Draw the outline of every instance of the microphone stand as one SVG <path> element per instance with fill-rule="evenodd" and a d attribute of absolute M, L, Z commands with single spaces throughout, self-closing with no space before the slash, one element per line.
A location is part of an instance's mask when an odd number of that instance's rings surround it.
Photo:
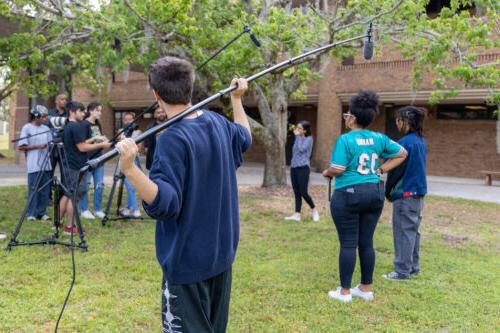
<path fill-rule="evenodd" d="M 137 136 L 134 140 L 137 144 L 143 141 L 148 137 L 153 135 L 167 128 L 197 110 L 219 98 L 237 89 L 236 84 L 220 91 L 219 92 L 192 106 L 163 123 L 159 124 Z M 245 79 L 249 82 L 251 82 L 263 76 L 292 66 L 301 60 L 317 53 L 327 50 L 336 46 L 344 44 L 367 37 L 371 39 L 371 31 L 369 31 L 365 34 L 322 46 L 286 60 L 251 76 Z M 88 161 L 86 165 L 79 172 L 85 172 L 91 169 L 94 169 L 103 163 L 118 155 L 118 148 L 114 148 L 103 155 L 94 159 Z"/>

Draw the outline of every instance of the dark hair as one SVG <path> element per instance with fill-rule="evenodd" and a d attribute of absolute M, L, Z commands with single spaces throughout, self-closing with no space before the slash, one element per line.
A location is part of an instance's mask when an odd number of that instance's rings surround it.
<path fill-rule="evenodd" d="M 300 124 L 304 130 L 305 132 L 305 136 L 312 136 L 311 125 L 309 121 L 301 121 L 297 123 Z"/>
<path fill-rule="evenodd" d="M 87 105 L 87 108 L 85 118 L 86 119 L 90 117 L 90 112 L 97 109 L 100 106 L 102 106 L 102 104 L 96 101 L 93 101 Z M 97 119 L 96 118 L 95 123 L 98 127 L 100 132 L 102 133 L 103 132 L 102 127 L 99 120 Z"/>
<path fill-rule="evenodd" d="M 425 113 L 423 109 L 418 107 L 410 106 L 406 106 L 397 110 L 395 114 L 396 119 L 400 119 L 405 123 L 409 125 L 409 132 L 414 133 L 422 137 L 423 127 L 423 122 L 425 117 Z"/>
<path fill-rule="evenodd" d="M 366 90 L 360 90 L 357 95 L 353 96 L 350 101 L 349 106 L 350 111 L 356 118 L 357 124 L 364 128 L 370 125 L 374 119 L 377 113 L 379 100 L 377 95 L 374 91 Z"/>
<path fill-rule="evenodd" d="M 174 57 L 168 56 L 159 59 L 149 67 L 148 81 L 150 86 L 165 103 L 174 105 L 181 104 L 187 104 L 191 102 L 193 91 L 193 86 L 195 74 L 192 64 L 186 60 Z"/>
<path fill-rule="evenodd" d="M 87 111 L 89 115 L 90 113 L 90 111 L 92 111 L 96 109 L 100 106 L 102 106 L 102 104 L 96 101 L 92 101 L 94 102 L 89 103 L 87 107 Z"/>
<path fill-rule="evenodd" d="M 66 107 L 67 112 L 75 112 L 80 109 L 80 110 L 85 111 L 85 108 L 83 104 L 79 102 L 75 101 L 70 101 L 72 102 L 67 103 L 65 109 Z"/>

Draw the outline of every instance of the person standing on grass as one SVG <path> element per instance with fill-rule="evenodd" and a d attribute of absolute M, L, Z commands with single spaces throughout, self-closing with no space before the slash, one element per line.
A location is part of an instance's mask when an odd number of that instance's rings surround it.
<path fill-rule="evenodd" d="M 26 160 L 28 176 L 28 198 L 33 196 L 27 210 L 27 220 L 32 221 L 39 219 L 47 222 L 51 218 L 45 213 L 48 205 L 51 188 L 50 182 L 52 166 L 48 150 L 48 145 L 53 139 L 48 126 L 44 125 L 48 111 L 43 105 L 36 105 L 30 112 L 31 121 L 23 126 L 20 135 L 22 139 L 18 144 L 18 149 L 26 153 Z M 39 182 L 37 189 L 35 187 L 38 178 Z"/>
<path fill-rule="evenodd" d="M 372 284 L 375 261 L 375 252 L 373 246 L 373 235 L 384 205 L 384 187 L 380 180 L 382 174 L 401 164 L 406 157 L 406 151 L 402 146 L 389 139 L 386 135 L 365 129 L 372 123 L 377 113 L 378 103 L 378 97 L 374 92 L 361 90 L 358 94 L 351 98 L 348 112 L 343 115 L 345 126 L 351 131 L 339 137 L 332 152 L 330 167 L 322 172 L 324 177 L 335 177 L 335 189 L 330 205 L 332 217 L 337 230 L 340 243 L 339 262 L 339 270 L 341 286 L 334 291 L 328 292 L 329 297 L 342 302 L 350 302 L 353 295 L 367 301 L 373 300 Z M 361 269 L 361 283 L 352 290 L 351 285 L 356 259 L 356 249 L 359 253 Z M 380 158 L 386 160 L 385 164 L 379 165 Z"/>
<path fill-rule="evenodd" d="M 136 197 L 136 189 L 126 177 L 123 180 L 127 193 L 127 198 L 126 205 L 120 212 L 121 215 L 127 217 L 131 216 L 136 217 L 141 217 L 141 212 L 138 205 Z M 135 118 L 135 114 L 131 112 L 126 112 L 123 117 L 123 125 L 126 130 L 123 133 L 120 138 L 122 140 L 127 137 L 134 138 L 142 133 L 137 124 L 134 123 Z M 135 159 L 135 164 L 141 169 L 141 163 L 139 154 L 138 153 Z M 139 150 L 142 150 L 142 142 L 139 145 Z"/>
<path fill-rule="evenodd" d="M 156 253 L 163 272 L 162 319 L 164 332 L 202 333 L 207 332 L 225 332 L 227 326 L 232 277 L 232 268 L 239 239 L 239 215 L 236 170 L 242 163 L 242 154 L 248 149 L 252 142 L 249 122 L 242 105 L 241 97 L 248 87 L 245 79 L 234 79 L 231 84 L 239 87 L 231 93 L 234 124 L 215 112 L 200 109 L 172 125 L 158 137 L 154 161 L 148 178 L 134 162 L 139 148 L 132 139 L 126 139 L 116 144 L 120 154 L 119 167 L 143 199 L 143 206 L 148 215 L 156 219 Z M 190 107 L 195 76 L 193 67 L 188 61 L 173 57 L 159 58 L 149 69 L 149 84 L 157 101 L 170 119 Z"/>
<path fill-rule="evenodd" d="M 311 124 L 307 121 L 301 121 L 294 127 L 295 140 L 292 152 L 291 168 L 290 170 L 292 186 L 295 198 L 295 213 L 285 218 L 285 220 L 300 221 L 301 217 L 302 197 L 312 210 L 312 218 L 314 222 L 318 222 L 320 218 L 313 201 L 308 192 L 308 187 L 310 172 L 310 158 L 312 153 L 313 143 L 313 139 L 311 135 Z"/>
<path fill-rule="evenodd" d="M 85 116 L 85 109 L 82 103 L 74 101 L 67 104 L 68 113 L 68 121 L 64 128 L 63 135 L 63 139 L 68 168 L 63 167 L 62 173 L 64 173 L 63 184 L 65 188 L 64 194 L 60 201 L 60 215 L 61 221 L 66 214 L 67 216 L 67 224 L 63 232 L 68 235 L 72 232 L 71 228 L 73 219 L 74 209 L 78 209 L 78 206 L 74 207 L 72 202 L 73 194 L 76 191 L 77 200 L 80 201 L 87 190 L 86 174 L 82 179 L 77 189 L 76 187 L 80 169 L 84 166 L 87 161 L 87 153 L 101 149 L 110 148 L 111 144 L 108 140 L 97 143 L 95 138 L 89 138 L 89 128 L 82 123 Z M 77 226 L 73 226 L 73 234 L 79 233 Z M 61 227 L 57 224 L 56 227 Z"/>
<path fill-rule="evenodd" d="M 144 141 L 144 146 L 146 150 L 146 170 L 150 170 L 154 159 L 154 155 L 156 148 L 156 143 L 157 137 L 163 132 L 159 132 L 155 136 L 151 136 L 147 137 Z M 162 123 L 168 118 L 165 112 L 161 107 L 157 107 L 154 112 L 154 116 L 155 122 L 149 125 L 146 130 L 148 130 Z"/>
<path fill-rule="evenodd" d="M 424 204 L 424 197 L 427 193 L 426 166 L 427 144 L 422 135 L 425 114 L 423 110 L 413 106 L 406 106 L 396 111 L 396 124 L 400 132 L 405 135 L 397 142 L 408 152 L 408 157 L 405 162 L 389 173 L 386 184 L 386 198 L 393 203 L 393 212 L 392 219 L 395 256 L 394 263 L 394 271 L 388 274 L 384 274 L 383 277 L 390 280 L 406 280 L 412 275 L 418 275 L 420 271 L 419 261 L 420 239 L 419 227 L 422 221 L 422 212 Z"/>
<path fill-rule="evenodd" d="M 87 191 L 80 202 L 81 216 L 86 219 L 95 219 L 95 216 L 102 219 L 105 215 L 102 209 L 102 199 L 104 188 L 104 166 L 102 165 L 87 173 L 86 183 L 87 181 Z M 95 143 L 100 143 L 108 140 L 102 133 L 102 128 L 99 122 L 102 112 L 102 105 L 97 102 L 91 102 L 87 107 L 86 117 L 81 124 L 89 128 L 90 138 L 95 138 Z M 93 205 L 94 211 L 94 215 L 89 209 L 89 189 L 93 177 L 94 191 Z M 90 152 L 87 155 L 88 160 L 96 158 L 101 155 L 102 149 L 98 149 Z"/>

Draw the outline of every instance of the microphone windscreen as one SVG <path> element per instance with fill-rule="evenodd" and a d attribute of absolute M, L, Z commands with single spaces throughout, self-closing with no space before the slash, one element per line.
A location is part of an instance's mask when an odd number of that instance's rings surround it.
<path fill-rule="evenodd" d="M 365 41 L 364 46 L 364 59 L 367 60 L 371 60 L 371 59 L 373 56 L 374 43 L 371 41 Z"/>
<path fill-rule="evenodd" d="M 255 45 L 258 47 L 262 46 L 261 45 L 260 41 L 259 41 L 253 33 L 249 33 L 250 37 Z"/>

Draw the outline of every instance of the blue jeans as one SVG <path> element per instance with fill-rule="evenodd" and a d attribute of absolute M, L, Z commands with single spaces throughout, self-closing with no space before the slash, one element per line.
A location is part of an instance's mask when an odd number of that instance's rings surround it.
<path fill-rule="evenodd" d="M 27 216 L 41 217 L 46 214 L 46 209 L 48 204 L 51 185 L 49 181 L 51 177 L 51 171 L 40 171 L 38 172 L 28 173 L 28 199 L 33 193 L 33 198 L 29 204 L 27 212 Z M 41 177 L 37 187 L 35 188 L 37 177 Z"/>
<path fill-rule="evenodd" d="M 93 176 L 94 192 L 94 197 L 93 201 L 94 207 L 94 212 L 102 211 L 102 199 L 104 187 L 104 167 L 102 166 L 90 172 L 87 173 L 86 180 L 88 185 L 87 187 L 87 191 L 80 202 L 80 207 L 81 211 L 86 211 L 89 207 L 89 195 L 91 180 Z"/>
<path fill-rule="evenodd" d="M 127 199 L 126 208 L 133 211 L 138 209 L 138 204 L 136 198 L 136 190 L 128 180 L 127 178 L 124 178 L 124 184 L 126 188 L 127 192 Z M 136 165 L 140 168 L 141 168 L 140 160 L 139 157 L 136 157 L 135 162 Z"/>
<path fill-rule="evenodd" d="M 347 289 L 351 287 L 352 278 L 356 261 L 356 250 L 358 250 L 360 260 L 361 276 L 361 284 L 372 284 L 373 275 L 375 263 L 375 252 L 373 246 L 373 237 L 377 223 L 382 212 L 384 203 L 384 189 L 383 185 L 374 183 L 365 183 L 350 186 L 335 190 L 331 202 L 331 212 L 337 231 L 340 243 L 339 264 L 339 271 L 341 286 Z"/>

